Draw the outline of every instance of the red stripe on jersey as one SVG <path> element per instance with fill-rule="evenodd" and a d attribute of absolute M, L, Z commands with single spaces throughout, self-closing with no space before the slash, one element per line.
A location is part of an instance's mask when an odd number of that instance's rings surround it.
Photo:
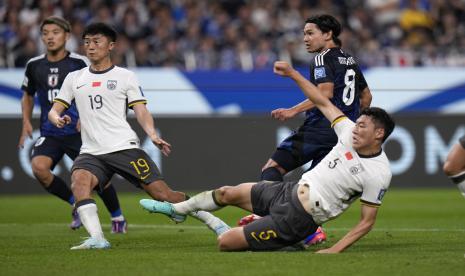
<path fill-rule="evenodd" d="M 97 82 L 92 82 L 92 87 L 97 87 L 101 86 L 101 82 L 99 81 Z"/>
<path fill-rule="evenodd" d="M 353 158 L 352 154 L 350 153 L 352 152 L 347 152 L 346 151 L 345 156 L 347 160 L 352 160 Z"/>

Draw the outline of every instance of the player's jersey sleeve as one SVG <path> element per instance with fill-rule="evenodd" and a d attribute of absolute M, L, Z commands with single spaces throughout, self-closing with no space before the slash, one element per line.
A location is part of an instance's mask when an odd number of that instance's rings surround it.
<path fill-rule="evenodd" d="M 314 82 L 315 86 L 316 85 L 329 82 L 334 83 L 335 73 L 330 63 L 330 59 L 329 58 L 325 58 L 327 53 L 329 49 L 315 56 L 314 61 L 314 66 L 312 66 L 312 72 L 311 72 Z"/>
<path fill-rule="evenodd" d="M 64 80 L 59 93 L 58 94 L 53 101 L 62 104 L 67 110 L 71 105 L 71 104 L 74 98 L 73 82 L 75 74 L 76 73 L 72 72 L 67 75 Z"/>
<path fill-rule="evenodd" d="M 363 192 L 360 198 L 360 203 L 374 207 L 379 207 L 381 204 L 384 196 L 387 191 L 391 178 L 391 174 L 385 175 L 381 173 L 378 177 L 374 178 L 365 185 L 363 189 Z M 384 177 L 380 176 L 384 175 Z"/>
<path fill-rule="evenodd" d="M 357 83 L 358 83 L 358 88 L 360 92 L 364 90 L 364 89 L 369 86 L 368 85 L 365 79 L 363 74 L 360 69 L 359 67 L 358 70 L 359 71 Z"/>
<path fill-rule="evenodd" d="M 33 76 L 32 71 L 33 69 L 31 63 L 27 63 L 25 73 L 24 79 L 21 88 L 21 90 L 26 91 L 26 93 L 32 96 L 34 96 L 36 92 L 36 87 Z"/>
<path fill-rule="evenodd" d="M 128 101 L 128 107 L 132 109 L 134 105 L 139 104 L 145 104 L 148 102 L 147 101 L 140 86 L 136 76 L 133 72 L 128 72 L 127 88 L 126 92 Z"/>
<path fill-rule="evenodd" d="M 338 137 L 338 140 L 341 141 L 344 145 L 351 146 L 352 144 L 352 131 L 355 125 L 356 124 L 349 119 L 349 118 L 344 115 L 342 115 L 333 120 L 331 124 L 331 126 L 335 131 Z"/>

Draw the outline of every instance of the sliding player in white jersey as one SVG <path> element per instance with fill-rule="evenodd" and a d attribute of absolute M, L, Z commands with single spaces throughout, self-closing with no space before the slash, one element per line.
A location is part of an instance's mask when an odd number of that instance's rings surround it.
<path fill-rule="evenodd" d="M 176 216 L 199 210 L 213 211 L 228 205 L 234 205 L 264 217 L 242 227 L 235 227 L 219 236 L 218 241 L 220 250 L 228 251 L 247 250 L 275 250 L 297 243 L 314 232 L 318 226 L 336 217 L 346 210 L 355 199 L 360 198 L 361 204 L 361 217 L 359 223 L 332 247 L 318 251 L 318 253 L 340 253 L 369 232 L 375 223 L 378 209 L 382 199 L 389 186 L 392 175 L 389 166 L 389 162 L 381 146 L 394 129 L 394 122 L 384 110 L 379 108 L 368 108 L 362 111 L 360 116 L 355 123 L 349 119 L 335 106 L 312 84 L 286 62 L 276 62 L 274 68 L 275 73 L 292 78 L 297 83 L 304 93 L 317 107 L 331 123 L 338 137 L 338 142 L 327 156 L 312 170 L 304 174 L 298 182 L 244 183 L 237 186 L 225 186 L 215 190 L 201 193 L 183 202 L 174 204 L 147 199 L 140 200 L 141 205 L 147 210 L 172 216 Z"/>
<path fill-rule="evenodd" d="M 102 249 L 109 248 L 110 244 L 104 237 L 99 220 L 95 203 L 91 196 L 92 190 L 96 187 L 103 188 L 113 174 L 117 173 L 136 186 L 143 189 L 152 197 L 162 201 L 179 202 L 187 199 L 186 194 L 171 190 L 165 182 L 156 165 L 146 152 L 141 149 L 139 139 L 126 120 L 127 107 L 134 110 L 138 122 L 155 145 L 167 156 L 171 150 L 171 145 L 159 137 L 155 130 L 153 118 L 145 106 L 146 100 L 136 78 L 135 74 L 126 69 L 115 66 L 111 63 L 110 53 L 115 44 L 117 34 L 111 27 L 103 23 L 95 23 L 86 27 L 83 34 L 84 44 L 86 55 L 91 62 L 90 66 L 71 73 L 66 78 L 51 110 L 48 117 L 53 124 L 60 128 L 70 122 L 69 116 L 60 116 L 64 111 L 74 100 L 80 116 L 81 124 L 82 145 L 80 155 L 76 158 L 72 170 L 72 188 L 76 201 L 76 208 L 83 224 L 91 237 L 72 249 Z M 216 234 L 220 234 L 229 229 L 225 223 L 207 212 L 196 212 L 190 214 L 206 223 Z M 178 222 L 185 220 L 185 215 L 172 218 Z"/>

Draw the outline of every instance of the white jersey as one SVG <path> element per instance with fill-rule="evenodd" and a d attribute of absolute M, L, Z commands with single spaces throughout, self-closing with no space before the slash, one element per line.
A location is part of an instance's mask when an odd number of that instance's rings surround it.
<path fill-rule="evenodd" d="M 69 73 L 65 79 L 58 95 L 54 101 L 62 104 L 68 108 L 74 99 L 81 121 L 81 132 L 82 142 L 81 153 L 86 153 L 95 155 L 104 154 L 131 148 L 139 148 L 140 143 L 138 137 L 126 120 L 127 108 L 139 103 L 147 103 L 134 73 L 126 69 L 117 66 L 113 66 L 107 70 L 99 72 L 86 67 L 80 70 Z"/>
<path fill-rule="evenodd" d="M 334 123 L 334 129 L 338 137 L 338 142 L 323 160 L 312 170 L 304 174 L 298 184 L 308 184 L 310 189 L 309 196 L 310 209 L 315 222 L 321 224 L 336 217 L 346 210 L 354 200 L 360 197 L 361 203 L 377 207 L 381 205 L 381 201 L 390 184 L 392 175 L 388 159 L 383 151 L 373 156 L 362 156 L 357 153 L 352 146 L 352 131 L 355 124 L 345 116 L 336 119 Z"/>

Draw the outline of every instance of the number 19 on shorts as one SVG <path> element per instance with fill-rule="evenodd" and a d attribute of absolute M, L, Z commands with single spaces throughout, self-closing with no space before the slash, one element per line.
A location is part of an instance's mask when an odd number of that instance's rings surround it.
<path fill-rule="evenodd" d="M 150 167 L 146 160 L 142 158 L 140 158 L 135 161 L 131 161 L 130 163 L 133 167 L 142 180 L 146 178 L 150 175 Z"/>

